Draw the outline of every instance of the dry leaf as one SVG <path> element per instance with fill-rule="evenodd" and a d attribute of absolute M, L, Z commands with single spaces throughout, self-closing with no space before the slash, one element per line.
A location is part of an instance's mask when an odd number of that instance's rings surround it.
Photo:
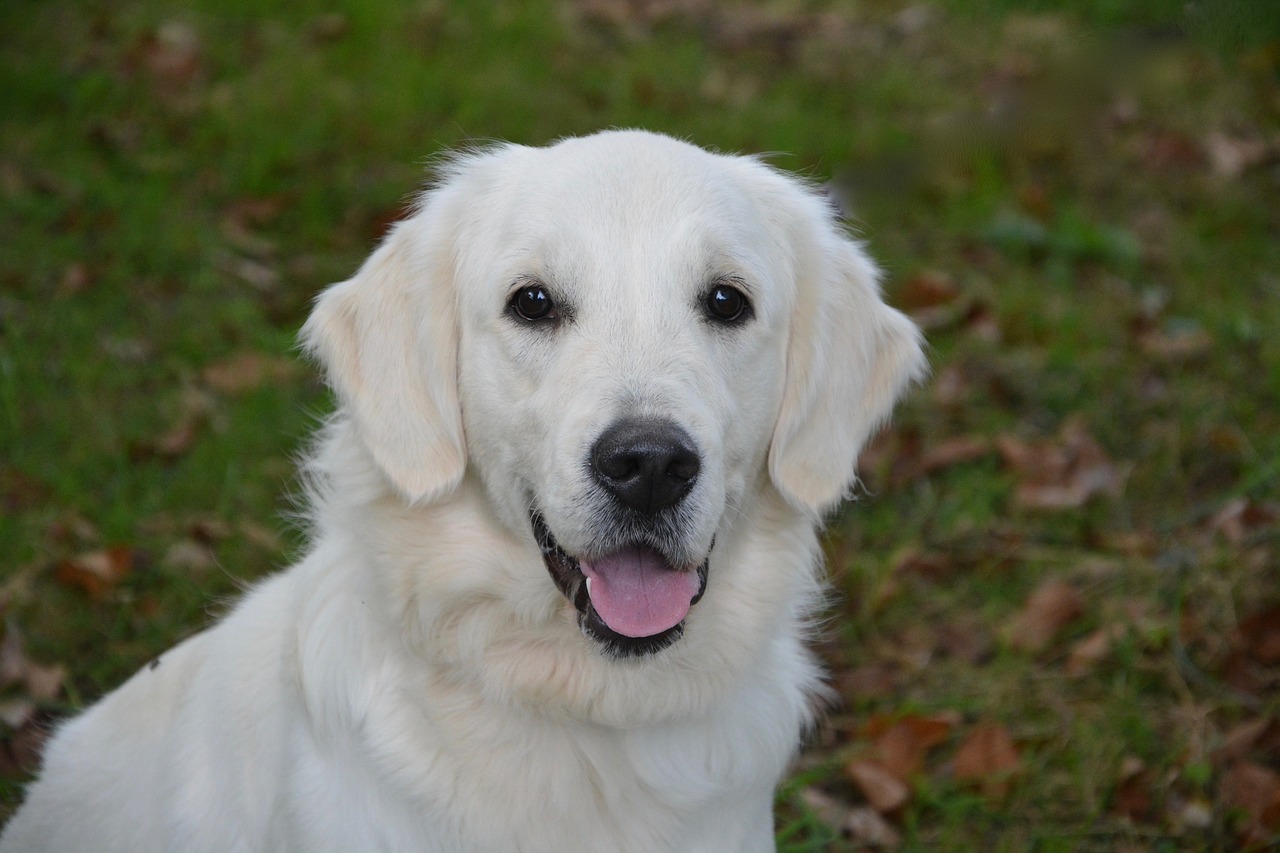
<path fill-rule="evenodd" d="M 994 452 L 994 446 L 989 439 L 979 436 L 957 436 L 945 440 L 937 444 L 924 448 L 912 457 L 895 459 L 892 475 L 893 482 L 897 486 L 950 467 L 978 460 Z"/>
<path fill-rule="evenodd" d="M 1238 628 L 1242 649 L 1248 657 L 1265 667 L 1280 665 L 1280 605 L 1267 607 L 1253 613 L 1239 623 Z"/>
<path fill-rule="evenodd" d="M 894 812 L 906 804 L 910 797 L 910 789 L 904 782 L 875 761 L 864 759 L 855 759 L 846 764 L 846 772 L 873 808 L 882 814 Z"/>
<path fill-rule="evenodd" d="M 841 827 L 841 834 L 856 844 L 866 845 L 881 850 L 893 850 L 901 844 L 901 837 L 897 830 L 872 808 L 856 806 L 850 808 Z"/>
<path fill-rule="evenodd" d="M 1112 798 L 1112 812 L 1134 822 L 1149 822 L 1153 817 L 1153 799 L 1151 794 L 1152 776 L 1142 761 L 1135 756 L 1129 756 L 1123 760 L 1118 777 L 1117 785 Z"/>
<path fill-rule="evenodd" d="M 977 785 L 988 798 L 995 800 L 1002 799 L 1008 792 L 1012 779 L 1020 769 L 1020 759 L 1018 751 L 1007 729 L 1002 724 L 984 723 L 976 726 L 962 742 L 955 755 L 953 774 L 956 780 Z"/>
<path fill-rule="evenodd" d="M 1109 653 L 1115 640 L 1123 634 L 1123 628 L 1118 625 L 1110 625 L 1096 630 L 1075 644 L 1069 653 L 1065 667 L 1066 673 L 1073 677 L 1080 677 L 1089 674 L 1097 663 Z"/>
<path fill-rule="evenodd" d="M 873 715 L 864 728 L 864 734 L 872 740 L 871 756 L 879 766 L 901 781 L 906 782 L 923 770 L 929 751 L 945 742 L 959 721 L 957 715 L 941 713 L 933 715 L 910 714 L 895 718 L 882 715 Z"/>
<path fill-rule="evenodd" d="M 1205 140 L 1205 149 L 1208 155 L 1210 165 L 1214 173 L 1225 178 L 1237 178 L 1249 169 L 1266 161 L 1270 153 L 1267 143 L 1259 137 L 1242 138 L 1230 136 L 1220 131 L 1209 132 Z"/>
<path fill-rule="evenodd" d="M 959 292 L 951 275 L 938 271 L 923 271 L 905 281 L 898 293 L 895 301 L 900 308 L 909 313 L 921 308 L 931 308 L 952 302 L 959 296 Z"/>
<path fill-rule="evenodd" d="M 136 554 L 129 546 L 117 545 L 110 548 L 88 552 L 60 562 L 55 571 L 56 580 L 65 585 L 80 588 L 94 598 L 102 598 L 114 588 L 116 584 L 134 569 Z"/>
<path fill-rule="evenodd" d="M 838 673 L 836 677 L 836 686 L 840 695 L 849 699 L 858 700 L 890 697 L 898 690 L 901 673 L 900 668 L 885 662 L 877 662 L 863 665 Z"/>
<path fill-rule="evenodd" d="M 1209 519 L 1209 527 L 1232 544 L 1241 544 L 1255 533 L 1272 529 L 1280 522 L 1280 507 L 1271 504 L 1255 502 L 1242 497 L 1230 501 Z"/>
<path fill-rule="evenodd" d="M 1225 766 L 1251 755 L 1255 758 L 1275 753 L 1275 757 L 1280 757 L 1280 721 L 1273 717 L 1261 716 L 1246 720 L 1236 725 L 1224 735 L 1222 745 L 1214 752 L 1212 757 L 1216 766 Z"/>
<path fill-rule="evenodd" d="M 1050 579 L 1045 581 L 1030 595 L 1021 611 L 1015 616 L 1006 631 L 1006 638 L 1010 646 L 1017 650 L 1029 653 L 1036 653 L 1044 649 L 1060 631 L 1080 616 L 1083 611 L 1083 600 L 1079 592 L 1069 583 L 1056 579 Z"/>
<path fill-rule="evenodd" d="M 280 384 L 291 380 L 298 370 L 293 360 L 274 357 L 256 352 L 243 352 L 223 361 L 207 366 L 202 373 L 205 383 L 215 390 L 225 393 L 233 394 L 255 389 L 265 384 Z"/>
<path fill-rule="evenodd" d="M 126 59 L 127 66 L 141 66 L 161 87 L 162 94 L 170 94 L 189 85 L 202 70 L 202 56 L 203 48 L 199 34 L 192 26 L 180 21 L 169 21 L 162 24 L 153 32 L 147 34 L 134 45 Z"/>
<path fill-rule="evenodd" d="M 1219 794 L 1226 808 L 1243 810 L 1249 821 L 1272 831 L 1280 829 L 1280 775 L 1266 767 L 1244 760 L 1235 762 L 1222 778 L 1219 788 Z"/>
<path fill-rule="evenodd" d="M 851 841 L 884 850 L 895 849 L 901 842 L 900 834 L 872 808 L 850 805 L 815 787 L 807 787 L 800 792 L 800 799 L 818 819 Z"/>
<path fill-rule="evenodd" d="M 1030 443 L 1008 435 L 997 438 L 996 444 L 1007 466 L 1013 470 L 1019 479 L 1014 499 L 1019 506 L 1033 509 L 1056 510 L 1077 508 L 1093 497 L 1099 495 L 1119 495 L 1126 476 L 1107 455 L 1088 432 L 1084 420 L 1074 416 L 1063 425 L 1058 441 Z"/>
<path fill-rule="evenodd" d="M 993 650 L 993 640 L 986 626 L 977 621 L 958 621 L 943 624 L 937 629 L 938 652 L 958 660 L 971 664 L 983 663 L 991 657 Z"/>

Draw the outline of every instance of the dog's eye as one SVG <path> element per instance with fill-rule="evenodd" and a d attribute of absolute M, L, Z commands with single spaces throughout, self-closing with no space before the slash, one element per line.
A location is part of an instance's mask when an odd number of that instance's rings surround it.
<path fill-rule="evenodd" d="M 712 287 L 704 299 L 704 308 L 709 319 L 722 324 L 736 324 L 750 318 L 752 313 L 750 302 L 742 292 L 733 286 L 723 283 L 719 283 Z"/>
<path fill-rule="evenodd" d="M 511 299 L 509 305 L 510 310 L 520 319 L 531 322 L 553 320 L 558 318 L 554 303 L 542 285 L 529 285 L 516 292 Z"/>

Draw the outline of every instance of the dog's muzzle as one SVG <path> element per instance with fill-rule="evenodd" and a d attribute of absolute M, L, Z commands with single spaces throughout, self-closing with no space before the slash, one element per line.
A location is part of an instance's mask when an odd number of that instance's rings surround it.
<path fill-rule="evenodd" d="M 652 654 L 667 648 L 682 636 L 687 613 L 705 594 L 710 554 L 695 568 L 677 568 L 655 549 L 639 544 L 628 546 L 590 561 L 572 556 L 560 547 L 541 514 L 531 512 L 531 525 L 546 566 L 557 588 L 577 608 L 579 627 L 613 657 L 631 657 Z"/>

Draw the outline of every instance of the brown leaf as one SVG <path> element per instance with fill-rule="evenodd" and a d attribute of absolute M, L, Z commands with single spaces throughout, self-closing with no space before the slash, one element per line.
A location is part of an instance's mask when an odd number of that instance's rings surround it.
<path fill-rule="evenodd" d="M 215 390 L 225 393 L 233 394 L 255 389 L 265 384 L 279 384 L 287 382 L 296 375 L 297 367 L 293 360 L 274 357 L 256 352 L 243 352 L 223 361 L 207 366 L 202 373 L 205 383 Z"/>
<path fill-rule="evenodd" d="M 1214 173 L 1223 178 L 1237 178 L 1250 168 L 1262 164 L 1269 158 L 1270 152 L 1266 141 L 1256 136 L 1245 138 L 1235 137 L 1216 130 L 1209 133 L 1205 140 L 1205 149 L 1208 155 L 1210 165 Z"/>
<path fill-rule="evenodd" d="M 24 682 L 27 694 L 34 700 L 38 702 L 50 701 L 56 699 L 61 692 L 66 675 L 66 668 L 60 665 L 48 666 L 42 666 L 28 662 L 24 678 Z"/>
<path fill-rule="evenodd" d="M 1073 677 L 1080 677 L 1089 674 L 1097 663 L 1107 656 L 1115 640 L 1124 634 L 1120 625 L 1110 625 L 1095 630 L 1075 644 L 1069 653 L 1065 667 L 1066 673 Z"/>
<path fill-rule="evenodd" d="M 1255 502 L 1242 497 L 1230 501 L 1209 519 L 1209 527 L 1232 544 L 1240 544 L 1255 533 L 1273 528 L 1280 520 L 1280 507 L 1271 504 Z"/>
<path fill-rule="evenodd" d="M 160 25 L 155 31 L 148 33 L 133 46 L 126 58 L 126 65 L 131 68 L 141 66 L 161 87 L 161 93 L 169 94 L 190 84 L 202 70 L 203 46 L 198 32 L 192 26 L 180 21 L 168 21 Z"/>
<path fill-rule="evenodd" d="M 865 845 L 880 850 L 895 850 L 901 843 L 901 837 L 898 831 L 872 808 L 855 806 L 849 809 L 841 827 L 841 834 L 855 844 Z"/>
<path fill-rule="evenodd" d="M 869 845 L 878 849 L 887 850 L 896 848 L 901 842 L 899 833 L 872 808 L 849 804 L 813 786 L 802 789 L 799 796 L 802 802 L 822 822 L 855 843 Z"/>
<path fill-rule="evenodd" d="M 1141 760 L 1131 756 L 1125 759 L 1120 770 L 1118 782 L 1112 798 L 1112 812 L 1135 822 L 1149 822 L 1154 818 L 1153 799 L 1151 792 L 1152 776 Z"/>
<path fill-rule="evenodd" d="M 24 678 L 28 664 L 25 653 L 24 642 L 21 633 L 14 624 L 7 622 L 0 628 L 4 634 L 0 642 L 0 689 L 19 682 Z"/>
<path fill-rule="evenodd" d="M 1263 666 L 1273 666 L 1280 663 L 1280 604 L 1258 610 L 1241 621 L 1238 627 L 1243 651 L 1252 659 Z"/>
<path fill-rule="evenodd" d="M 892 479 L 896 487 L 908 482 L 957 465 L 975 461 L 992 453 L 995 449 L 991 441 L 984 437 L 971 435 L 953 437 L 931 446 L 926 447 L 912 458 L 895 460 Z"/>
<path fill-rule="evenodd" d="M 52 495 L 52 488 L 43 481 L 35 478 L 16 468 L 6 465 L 0 468 L 0 508 L 7 514 L 11 515 L 37 507 L 47 501 Z"/>
<path fill-rule="evenodd" d="M 1213 763 L 1218 766 L 1227 766 L 1250 755 L 1256 759 L 1265 755 L 1280 757 L 1280 720 L 1273 717 L 1260 716 L 1243 721 L 1232 728 L 1224 735 L 1222 744 L 1212 755 Z"/>
<path fill-rule="evenodd" d="M 994 723 L 983 723 L 976 726 L 962 742 L 955 756 L 953 774 L 955 779 L 961 782 L 976 784 L 989 799 L 998 800 L 1007 795 L 1012 779 L 1020 771 L 1020 757 L 1012 738 L 1004 726 Z"/>
<path fill-rule="evenodd" d="M 1083 600 L 1079 592 L 1070 584 L 1064 581 L 1051 578 L 1041 583 L 1028 598 L 1021 611 L 1016 615 L 1007 628 L 1006 638 L 1010 646 L 1020 651 L 1034 654 L 1044 649 L 1060 631 L 1080 616 L 1083 611 Z"/>
<path fill-rule="evenodd" d="M 883 814 L 891 813 L 901 808 L 910 799 L 910 789 L 906 784 L 874 760 L 855 759 L 846 764 L 846 772 L 873 808 Z"/>
<path fill-rule="evenodd" d="M 958 720 L 957 715 L 944 713 L 932 715 L 910 714 L 895 718 L 878 715 L 872 717 L 864 728 L 865 734 L 872 739 L 871 756 L 877 764 L 900 781 L 909 782 L 912 777 L 922 771 L 929 751 L 946 741 Z"/>
<path fill-rule="evenodd" d="M 1280 775 L 1263 766 L 1242 760 L 1234 763 L 1220 781 L 1219 794 L 1225 807 L 1243 811 L 1249 821 L 1273 831 L 1280 828 Z"/>
<path fill-rule="evenodd" d="M 1123 485 L 1125 475 L 1091 436 L 1082 418 L 1074 417 L 1064 423 L 1058 440 L 1051 442 L 1027 442 L 1010 435 L 997 437 L 996 445 L 1005 463 L 1017 476 L 1019 481 L 1014 496 L 1015 503 L 1028 509 L 1057 510 L 1077 508 L 1096 495 L 1118 495 Z"/>
<path fill-rule="evenodd" d="M 900 668 L 885 662 L 877 662 L 862 665 L 839 673 L 836 677 L 836 686 L 840 695 L 852 700 L 862 700 L 889 697 L 898 690 L 901 672 Z"/>
<path fill-rule="evenodd" d="M 104 549 L 88 552 L 60 562 L 55 571 L 56 580 L 64 585 L 79 588 L 94 598 L 103 598 L 126 576 L 134 569 L 136 556 L 134 550 L 122 544 Z"/>
<path fill-rule="evenodd" d="M 1192 321 L 1182 319 L 1172 318 L 1163 324 L 1139 330 L 1136 334 L 1136 341 L 1144 354 L 1159 360 L 1173 362 L 1184 362 L 1193 360 L 1211 351 L 1214 345 L 1214 340 L 1207 330 Z"/>
<path fill-rule="evenodd" d="M 939 652 L 957 660 L 972 664 L 979 664 L 989 659 L 993 651 L 993 640 L 986 626 L 977 621 L 962 620 L 954 622 L 945 623 L 938 628 L 937 636 Z"/>
<path fill-rule="evenodd" d="M 897 574 L 908 574 L 932 580 L 939 580 L 951 575 L 955 567 L 955 560 L 952 554 L 939 552 L 925 552 L 912 547 L 894 559 L 893 572 Z"/>

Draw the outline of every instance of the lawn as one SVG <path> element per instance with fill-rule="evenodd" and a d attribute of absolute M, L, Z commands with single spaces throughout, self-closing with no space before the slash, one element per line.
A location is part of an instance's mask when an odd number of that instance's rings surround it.
<path fill-rule="evenodd" d="M 294 459 L 331 402 L 294 342 L 313 295 L 353 271 L 444 149 L 498 139 L 534 144 L 610 126 L 644 126 L 727 151 L 768 152 L 776 165 L 828 183 L 887 274 L 886 296 L 926 328 L 933 371 L 863 458 L 861 496 L 834 519 L 825 544 L 837 595 L 821 645 L 836 696 L 778 799 L 781 850 L 1263 850 L 1280 838 L 1280 11 L 1265 2 L 767 2 L 592 0 L 478 3 L 82 2 L 6 4 L 0 48 L 0 318 L 0 816 L 13 810 L 47 724 L 92 702 L 162 650 L 213 621 L 242 587 L 300 553 Z"/>

